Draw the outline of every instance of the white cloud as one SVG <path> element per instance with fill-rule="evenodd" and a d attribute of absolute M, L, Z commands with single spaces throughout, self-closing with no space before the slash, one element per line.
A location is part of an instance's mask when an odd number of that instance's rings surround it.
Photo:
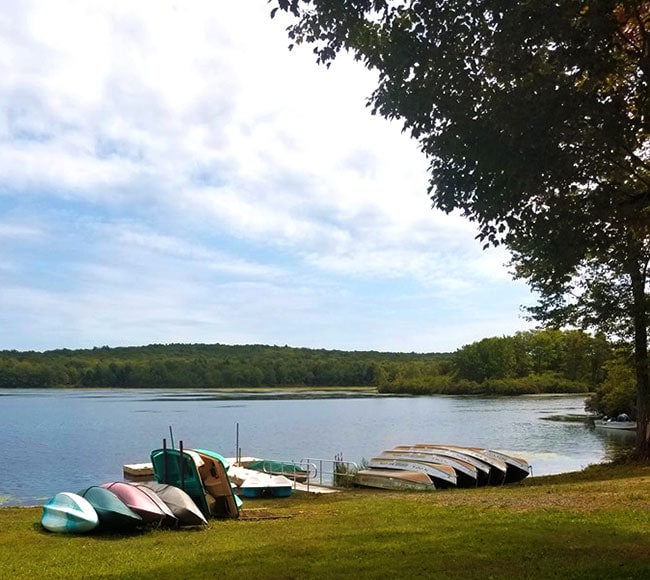
<path fill-rule="evenodd" d="M 29 240 L 41 238 L 44 232 L 38 227 L 31 224 L 7 221 L 0 221 L 0 239 L 4 238 L 6 239 Z"/>
<path fill-rule="evenodd" d="M 5 332 L 7 348 L 184 341 L 259 342 L 343 348 L 410 350 L 450 349 L 444 342 L 476 340 L 475 332 L 497 334 L 518 325 L 518 305 L 529 293 L 509 279 L 502 250 L 481 251 L 473 225 L 460 217 L 433 211 L 427 195 L 427 162 L 397 124 L 372 116 L 364 104 L 374 85 L 374 76 L 344 56 L 328 70 L 317 66 L 308 46 L 288 52 L 283 22 L 270 19 L 267 0 L 229 2 L 142 0 L 0 2 L 0 209 L 12 217 L 0 222 L 0 238 L 12 242 L 1 252 L 4 300 L 0 305 L 0 323 L 21 327 L 20 333 Z M 455 312 L 454 331 L 439 327 L 447 312 Z M 45 267 L 53 273 L 46 278 L 37 273 Z"/>

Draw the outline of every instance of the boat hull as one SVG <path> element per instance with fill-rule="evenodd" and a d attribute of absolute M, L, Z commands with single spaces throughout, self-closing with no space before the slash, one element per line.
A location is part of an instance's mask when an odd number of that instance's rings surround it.
<path fill-rule="evenodd" d="M 167 516 L 167 512 L 143 490 L 126 482 L 115 481 L 117 482 L 107 482 L 99 486 L 110 490 L 122 500 L 127 506 L 141 517 L 144 523 L 162 524 Z"/>
<path fill-rule="evenodd" d="M 488 457 L 503 461 L 506 465 L 506 473 L 504 483 L 514 483 L 519 482 L 526 478 L 530 473 L 531 468 L 527 461 L 522 458 L 488 449 L 476 448 L 472 448 Z"/>
<path fill-rule="evenodd" d="M 490 481 L 491 470 L 491 466 L 486 462 L 464 454 L 456 450 L 448 449 L 439 447 L 435 449 L 426 449 L 421 447 L 403 446 L 399 446 L 390 451 L 390 453 L 402 453 L 407 452 L 411 454 L 416 453 L 424 456 L 441 455 L 453 459 L 466 462 L 473 466 L 477 469 L 477 482 L 479 486 L 488 485 Z"/>
<path fill-rule="evenodd" d="M 90 532 L 99 526 L 99 516 L 89 501 L 77 494 L 68 492 L 60 492 L 51 498 L 43 507 L 43 512 L 41 524 L 49 532 L 78 534 Z"/>
<path fill-rule="evenodd" d="M 149 487 L 142 483 L 130 482 L 128 484 L 136 488 L 148 496 L 165 515 L 162 523 L 169 525 L 174 527 L 178 525 L 178 521 L 175 515 L 168 505 Z"/>
<path fill-rule="evenodd" d="M 371 459 L 368 463 L 368 467 L 376 469 L 385 469 L 407 471 L 421 471 L 427 475 L 437 488 L 456 487 L 457 483 L 457 474 L 453 467 L 449 466 L 422 461 L 418 461 L 401 458 L 384 458 L 379 457 Z"/>
<path fill-rule="evenodd" d="M 488 483 L 491 485 L 501 485 L 506 482 L 507 466 L 505 462 L 499 459 L 494 458 L 472 448 L 452 445 L 420 444 L 416 444 L 415 448 L 432 449 L 443 449 L 459 453 L 463 456 L 473 458 L 483 462 L 490 467 L 490 474 Z"/>
<path fill-rule="evenodd" d="M 179 526 L 193 526 L 208 525 L 207 520 L 191 497 L 181 489 L 171 485 L 154 482 L 148 482 L 144 484 L 156 494 L 169 508 L 177 519 Z"/>
<path fill-rule="evenodd" d="M 272 497 L 281 498 L 285 498 L 291 496 L 293 492 L 293 482 L 285 476 L 276 476 L 259 472 L 255 472 L 244 479 L 240 485 L 240 492 L 243 497 L 250 498 Z"/>
<path fill-rule="evenodd" d="M 405 471 L 378 469 L 365 469 L 359 471 L 354 475 L 353 482 L 357 485 L 363 487 L 368 487 L 391 490 L 398 490 L 421 491 L 436 490 L 435 485 L 425 473 L 416 471 Z"/>
<path fill-rule="evenodd" d="M 594 424 L 597 428 L 617 430 L 630 431 L 635 431 L 637 427 L 636 422 L 630 421 L 601 420 L 594 420 Z"/>
<path fill-rule="evenodd" d="M 292 462 L 268 460 L 262 460 L 251 461 L 247 466 L 247 468 L 274 475 L 282 475 L 290 479 L 300 482 L 305 482 L 308 478 L 310 474 L 303 466 Z"/>
<path fill-rule="evenodd" d="M 398 459 L 447 465 L 451 467 L 455 470 L 457 477 L 457 487 L 475 487 L 486 484 L 489 476 L 489 469 L 486 467 L 484 472 L 468 461 L 433 452 L 430 453 L 387 450 L 381 453 L 379 458 L 386 459 Z"/>
<path fill-rule="evenodd" d="M 114 493 L 110 490 L 99 486 L 92 486 L 78 492 L 78 495 L 85 498 L 93 507 L 97 513 L 99 520 L 98 528 L 105 531 L 118 530 L 130 530 L 142 525 L 144 523 L 142 517 L 130 508 Z"/>

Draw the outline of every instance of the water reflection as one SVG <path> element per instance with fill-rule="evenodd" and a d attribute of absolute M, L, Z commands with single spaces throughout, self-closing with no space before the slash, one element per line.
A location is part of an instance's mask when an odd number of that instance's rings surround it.
<path fill-rule="evenodd" d="M 629 451 L 633 449 L 636 441 L 636 432 L 623 430 L 610 430 L 598 429 L 591 426 L 589 428 L 598 439 L 602 442 L 604 450 L 604 461 L 613 461 L 626 455 Z"/>

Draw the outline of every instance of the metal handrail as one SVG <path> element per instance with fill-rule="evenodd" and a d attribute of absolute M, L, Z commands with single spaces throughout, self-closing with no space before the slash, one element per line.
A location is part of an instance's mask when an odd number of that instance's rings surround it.
<path fill-rule="evenodd" d="M 278 463 L 295 466 L 306 473 L 306 479 L 304 483 L 308 491 L 311 485 L 318 485 L 324 487 L 350 487 L 352 478 L 359 469 L 359 465 L 354 462 L 344 461 L 339 457 L 332 459 L 324 459 L 304 458 L 299 461 L 291 460 L 263 460 L 261 472 L 272 474 L 276 474 L 279 472 L 273 470 L 273 466 Z M 293 480 L 293 488 L 296 489 L 298 481 L 296 477 L 292 477 L 293 473 L 289 471 L 283 474 Z"/>
<path fill-rule="evenodd" d="M 344 461 L 339 458 L 333 459 L 324 459 L 304 458 L 297 464 L 302 465 L 313 465 L 317 466 L 318 481 L 318 485 L 328 487 L 340 487 L 338 480 L 345 481 L 344 487 L 349 487 L 351 479 L 360 467 L 355 462 Z M 324 481 L 323 476 L 326 475 L 331 476 L 331 482 Z M 308 487 L 311 478 L 308 478 L 307 485 Z M 327 470 L 325 466 L 330 467 Z"/>

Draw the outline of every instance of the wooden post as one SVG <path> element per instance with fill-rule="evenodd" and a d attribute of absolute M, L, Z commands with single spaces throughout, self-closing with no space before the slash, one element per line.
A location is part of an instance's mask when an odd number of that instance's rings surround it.
<path fill-rule="evenodd" d="M 179 443 L 179 448 L 180 454 L 179 452 L 180 462 L 180 472 L 181 488 L 184 492 L 184 460 L 183 447 L 183 443 L 181 440 Z"/>
<path fill-rule="evenodd" d="M 163 483 L 167 484 L 168 482 L 168 464 L 167 445 L 166 438 L 163 438 Z"/>

